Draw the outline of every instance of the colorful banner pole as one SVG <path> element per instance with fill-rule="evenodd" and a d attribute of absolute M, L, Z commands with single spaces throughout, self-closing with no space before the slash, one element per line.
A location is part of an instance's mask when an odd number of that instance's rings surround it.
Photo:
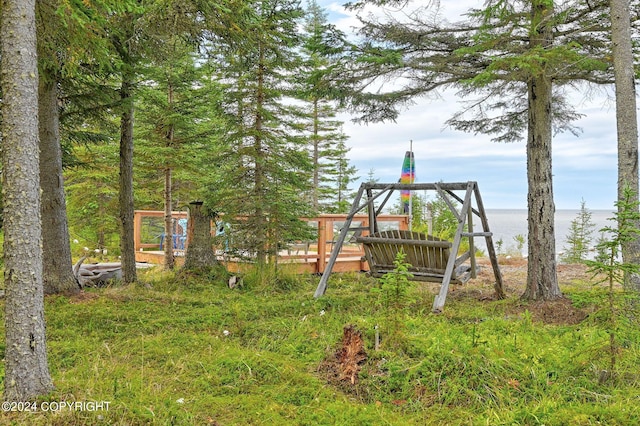
<path fill-rule="evenodd" d="M 412 140 L 410 143 L 410 150 L 406 152 L 402 168 L 400 182 L 404 184 L 410 184 L 414 183 L 415 177 L 415 164 L 414 155 L 412 149 Z M 409 215 L 409 227 L 412 231 L 412 191 L 408 190 L 401 190 L 401 202 L 404 213 Z"/>

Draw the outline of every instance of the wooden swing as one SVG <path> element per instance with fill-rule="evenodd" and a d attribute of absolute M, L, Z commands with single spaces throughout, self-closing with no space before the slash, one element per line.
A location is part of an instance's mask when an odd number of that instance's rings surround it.
<path fill-rule="evenodd" d="M 452 243 L 423 233 L 400 230 L 390 230 L 371 234 L 370 236 L 358 238 L 357 242 L 364 245 L 365 257 L 370 267 L 370 272 L 373 277 L 379 278 L 395 269 L 394 262 L 400 252 L 405 254 L 405 262 L 411 265 L 409 269 L 415 281 L 422 281 L 441 282 L 446 270 L 451 251 Z M 464 284 L 471 276 L 471 268 L 460 268 L 461 264 L 469 258 L 468 252 L 456 259 L 454 273 L 451 278 L 451 283 Z"/>
<path fill-rule="evenodd" d="M 372 277 L 380 277 L 393 270 L 397 254 L 401 251 L 406 255 L 405 262 L 411 265 L 410 271 L 414 280 L 437 282 L 441 283 L 440 290 L 434 301 L 432 312 L 441 312 L 444 306 L 449 285 L 451 282 L 461 284 L 476 276 L 476 266 L 474 237 L 484 237 L 496 281 L 494 287 L 497 298 L 505 298 L 503 284 L 488 222 L 476 182 L 471 181 L 466 183 L 434 183 L 406 184 L 396 183 L 390 184 L 362 183 L 336 243 L 316 291 L 314 297 L 320 297 L 325 293 L 329 276 L 346 237 L 351 228 L 351 221 L 358 212 L 366 209 L 369 216 L 368 235 L 359 236 L 356 241 L 364 246 L 365 257 L 369 265 Z M 379 231 L 377 217 L 395 190 L 436 190 L 456 217 L 458 224 L 453 242 L 446 241 L 418 232 L 394 230 Z M 468 238 L 470 248 L 458 256 L 462 238 Z M 473 232 L 473 216 L 479 217 L 483 231 Z M 376 208 L 374 201 L 385 195 L 381 204 Z M 465 191 L 464 197 L 458 196 L 455 191 Z M 462 205 L 459 210 L 451 199 L 453 199 Z M 366 193 L 366 202 L 361 201 Z M 476 199 L 474 209 L 472 197 Z"/>

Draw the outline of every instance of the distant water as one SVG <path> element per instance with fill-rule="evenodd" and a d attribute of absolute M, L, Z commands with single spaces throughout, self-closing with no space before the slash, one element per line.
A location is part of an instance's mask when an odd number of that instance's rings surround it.
<path fill-rule="evenodd" d="M 494 244 L 502 239 L 502 252 L 517 252 L 517 243 L 513 238 L 523 234 L 525 243 L 522 249 L 522 254 L 527 255 L 527 238 L 528 230 L 526 209 L 486 209 L 487 218 L 493 237 Z M 556 254 L 562 253 L 567 245 L 566 239 L 570 228 L 571 222 L 578 217 L 580 210 L 557 210 L 555 216 Z M 607 219 L 614 217 L 613 211 L 605 210 L 588 210 L 591 214 L 591 222 L 595 224 L 591 245 L 594 246 L 601 234 L 600 229 L 606 226 L 615 226 L 614 222 Z M 478 238 L 476 245 L 486 253 L 486 247 L 484 243 L 484 238 Z M 478 220 L 474 217 L 474 230 L 481 231 L 481 225 Z"/>

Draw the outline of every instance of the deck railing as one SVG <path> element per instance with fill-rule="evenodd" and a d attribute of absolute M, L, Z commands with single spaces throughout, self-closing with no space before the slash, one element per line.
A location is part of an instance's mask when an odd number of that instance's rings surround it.
<path fill-rule="evenodd" d="M 324 214 L 316 217 L 300 219 L 309 224 L 316 232 L 316 238 L 311 240 L 290 242 L 287 249 L 281 251 L 278 255 L 278 262 L 295 264 L 301 272 L 322 273 L 333 248 L 338 235 L 345 223 L 347 214 Z M 174 226 L 174 235 L 170 240 L 164 236 L 164 211 L 136 210 L 134 214 L 134 242 L 137 261 L 162 264 L 164 259 L 162 244 L 168 241 L 173 241 L 175 253 L 178 254 L 178 263 L 188 244 L 186 229 L 183 225 L 188 217 L 187 212 L 181 211 L 173 212 Z M 338 258 L 338 264 L 334 271 L 359 271 L 368 269 L 367 263 L 363 260 L 364 252 L 362 245 L 356 242 L 356 237 L 368 234 L 369 219 L 367 215 L 355 215 L 351 223 L 352 231 L 348 234 Z M 380 230 L 398 229 L 407 231 L 409 223 L 407 215 L 380 215 L 377 220 Z M 237 268 L 236 262 L 222 256 L 221 260 L 226 261 L 229 269 Z M 216 235 L 218 228 L 212 222 L 212 235 Z"/>

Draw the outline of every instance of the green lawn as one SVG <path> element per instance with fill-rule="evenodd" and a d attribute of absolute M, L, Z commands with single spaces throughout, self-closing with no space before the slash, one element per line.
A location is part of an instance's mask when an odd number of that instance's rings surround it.
<path fill-rule="evenodd" d="M 602 380 L 609 365 L 607 314 L 597 310 L 605 305 L 606 293 L 586 283 L 562 287 L 575 305 L 592 313 L 577 325 L 549 325 L 539 322 L 515 295 L 504 301 L 478 300 L 473 290 L 458 290 L 456 297 L 450 297 L 441 316 L 429 313 L 436 286 L 413 283 L 402 311 L 385 309 L 377 283 L 360 275 L 333 275 L 326 297 L 314 300 L 317 277 L 289 277 L 279 283 L 257 284 L 247 277 L 245 288 L 230 290 L 222 283 L 199 278 L 181 278 L 152 271 L 141 277 L 152 287 L 134 286 L 87 290 L 81 297 L 49 296 L 46 301 L 49 362 L 56 391 L 38 403 L 38 407 L 64 402 L 109 402 L 108 410 L 83 411 L 67 409 L 44 413 L 3 412 L 0 423 L 22 425 L 77 425 L 100 424 L 131 425 L 242 425 L 246 424 L 345 425 L 537 425 L 618 425 L 640 424 L 640 332 L 637 325 L 621 319 L 615 334 L 621 345 L 616 355 L 618 371 L 614 379 Z M 337 381 L 330 371 L 346 325 L 353 324 L 362 332 L 368 356 L 356 383 Z M 382 349 L 374 351 L 374 327 L 381 325 Z"/>

